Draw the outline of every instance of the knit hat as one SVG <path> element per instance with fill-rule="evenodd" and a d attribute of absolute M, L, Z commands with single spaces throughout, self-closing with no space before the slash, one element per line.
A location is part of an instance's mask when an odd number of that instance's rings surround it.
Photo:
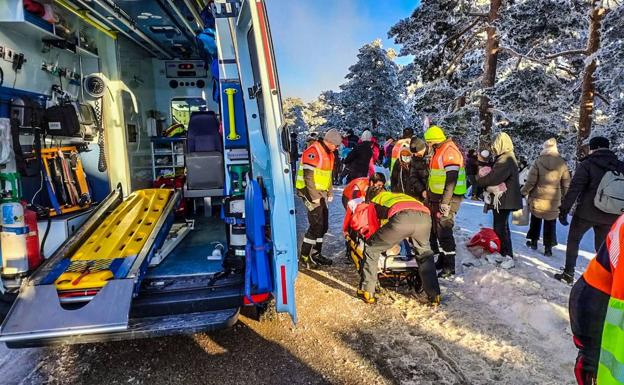
<path fill-rule="evenodd" d="M 410 149 L 412 153 L 416 153 L 426 149 L 426 143 L 423 139 L 416 137 L 412 137 L 411 141 L 410 142 Z"/>
<path fill-rule="evenodd" d="M 323 139 L 328 142 L 338 146 L 342 143 L 342 137 L 338 130 L 334 129 L 329 129 L 325 134 Z"/>
<path fill-rule="evenodd" d="M 558 154 L 558 152 L 557 143 L 555 138 L 551 138 L 549 139 L 543 143 L 543 149 L 541 153 L 544 154 Z"/>
<path fill-rule="evenodd" d="M 372 133 L 368 130 L 367 130 L 362 133 L 361 138 L 362 142 L 367 141 L 371 141 L 372 137 Z"/>
<path fill-rule="evenodd" d="M 601 136 L 597 136 L 592 138 L 591 138 L 589 142 L 589 146 L 590 150 L 594 150 L 602 148 L 606 148 L 606 149 L 610 148 L 610 141 L 606 138 Z"/>

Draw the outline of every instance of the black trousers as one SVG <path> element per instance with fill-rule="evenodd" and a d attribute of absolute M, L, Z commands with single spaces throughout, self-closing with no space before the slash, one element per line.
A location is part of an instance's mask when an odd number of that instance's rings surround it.
<path fill-rule="evenodd" d="M 526 238 L 533 241 L 537 242 L 539 239 L 543 221 L 543 244 L 546 246 L 557 246 L 556 227 L 556 219 L 550 220 L 544 220 L 532 214 L 531 213 L 530 222 L 530 226 Z"/>
<path fill-rule="evenodd" d="M 472 197 L 476 197 L 479 195 L 480 189 L 476 182 L 476 175 L 468 175 L 466 176 L 467 180 L 467 188 L 473 187 L 472 188 L 471 195 Z"/>
<path fill-rule="evenodd" d="M 439 210 L 440 208 L 440 202 L 434 201 L 429 201 L 428 205 L 431 213 L 432 223 L 430 238 L 431 249 L 436 253 L 443 251 L 446 253 L 454 254 L 456 249 L 456 243 L 453 235 L 454 221 L 456 215 L 459 209 L 461 202 L 461 198 L 453 197 L 450 204 L 451 208 L 449 215 L 445 217 L 441 217 Z"/>
<path fill-rule="evenodd" d="M 571 274 L 574 274 L 581 239 L 587 231 L 593 228 L 594 232 L 594 241 L 595 251 L 597 252 L 600 248 L 610 230 L 611 225 L 601 224 L 586 220 L 577 216 L 573 216 L 570 226 L 567 240 L 566 257 L 565 271 Z"/>
<path fill-rule="evenodd" d="M 307 216 L 309 225 L 304 237 L 301 249 L 301 254 L 305 256 L 310 256 L 313 248 L 319 253 L 321 253 L 323 238 L 328 230 L 328 211 L 327 202 L 322 197 L 320 204 L 312 210 L 307 210 Z"/>
<path fill-rule="evenodd" d="M 501 242 L 501 255 L 513 257 L 513 249 L 512 245 L 510 228 L 509 223 L 509 219 L 510 215 L 513 210 L 503 209 L 493 210 L 493 228 L 495 232 L 499 238 Z"/>

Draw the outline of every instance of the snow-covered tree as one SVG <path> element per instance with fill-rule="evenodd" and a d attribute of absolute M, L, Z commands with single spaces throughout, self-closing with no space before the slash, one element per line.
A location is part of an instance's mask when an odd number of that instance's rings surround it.
<path fill-rule="evenodd" d="M 347 129 L 345 123 L 343 106 L 342 105 L 342 95 L 337 92 L 329 90 L 330 91 L 323 91 L 315 101 L 311 102 L 308 106 L 307 123 L 313 129 L 324 131 L 333 128 L 343 131 Z"/>
<path fill-rule="evenodd" d="M 305 119 L 306 111 L 306 104 L 302 99 L 293 97 L 284 98 L 282 105 L 285 124 L 289 132 L 302 133 L 306 133 L 308 130 L 308 126 Z"/>
<path fill-rule="evenodd" d="M 399 69 L 394 60 L 395 53 L 391 50 L 385 50 L 382 45 L 381 40 L 379 39 L 363 46 L 359 51 L 356 64 L 349 68 L 349 72 L 346 76 L 347 82 L 341 86 L 340 104 L 344 113 L 344 125 L 359 132 L 368 129 L 380 134 L 390 134 L 401 130 L 405 124 L 405 105 L 403 101 L 403 90 L 399 83 L 398 76 Z"/>
<path fill-rule="evenodd" d="M 602 44 L 597 56 L 599 64 L 597 71 L 597 79 L 596 84 L 599 91 L 599 98 L 600 108 L 604 108 L 604 114 L 598 115 L 596 134 L 604 135 L 612 141 L 614 149 L 620 157 L 624 157 L 624 28 L 624 5 L 615 8 L 605 17 L 602 31 Z"/>

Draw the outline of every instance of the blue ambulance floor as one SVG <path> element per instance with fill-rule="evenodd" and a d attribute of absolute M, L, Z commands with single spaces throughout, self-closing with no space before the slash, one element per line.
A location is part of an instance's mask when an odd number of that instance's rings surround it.
<path fill-rule="evenodd" d="M 222 270 L 222 263 L 223 257 L 218 260 L 209 260 L 208 257 L 211 256 L 217 243 L 226 244 L 226 228 L 224 223 L 220 218 L 199 216 L 191 219 L 195 220 L 194 228 L 163 261 L 157 266 L 149 269 L 147 277 L 155 277 L 188 275 L 211 274 Z"/>

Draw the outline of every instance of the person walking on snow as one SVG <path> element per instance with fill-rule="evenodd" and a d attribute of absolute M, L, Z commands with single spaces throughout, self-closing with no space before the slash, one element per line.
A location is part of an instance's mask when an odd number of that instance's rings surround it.
<path fill-rule="evenodd" d="M 342 140 L 340 133 L 334 129 L 330 129 L 325 134 L 322 140 L 313 141 L 303 152 L 298 169 L 296 185 L 297 193 L 302 199 L 307 210 L 309 226 L 305 234 L 301 248 L 300 261 L 308 268 L 315 265 L 331 265 L 332 261 L 322 255 L 323 238 L 328 229 L 328 208 L 327 203 L 333 199 L 332 184 L 332 174 L 334 163 L 334 151 L 340 144 Z"/>
<path fill-rule="evenodd" d="M 360 177 L 368 177 L 370 160 L 373 156 L 373 150 L 371 141 L 372 135 L 370 131 L 366 130 L 361 134 L 361 141 L 347 156 L 343 161 L 343 163 L 348 170 L 347 182 Z"/>
<path fill-rule="evenodd" d="M 595 251 L 599 249 L 609 229 L 619 215 L 604 212 L 594 206 L 594 200 L 600 183 L 606 172 L 611 170 L 624 171 L 624 165 L 610 149 L 610 141 L 604 137 L 597 136 L 589 140 L 590 154 L 582 160 L 577 167 L 560 209 L 559 219 L 562 225 L 568 226 L 567 216 L 576 202 L 576 208 L 570 226 L 567 240 L 566 257 L 566 263 L 563 271 L 554 275 L 555 279 L 572 284 L 574 276 L 580 242 L 584 234 L 590 229 L 594 229 L 594 241 Z"/>
<path fill-rule="evenodd" d="M 620 385 L 624 384 L 624 300 L 624 214 L 613 225 L 594 259 L 591 260 L 585 272 L 572 288 L 569 303 L 569 315 L 574 344 L 579 350 L 574 369 L 575 376 L 579 385 Z"/>
<path fill-rule="evenodd" d="M 362 271 L 362 289 L 357 291 L 357 295 L 365 302 L 370 304 L 376 302 L 375 291 L 378 282 L 379 260 L 382 253 L 408 238 L 413 246 L 419 267 L 418 271 L 426 294 L 428 303 L 434 307 L 440 304 L 440 289 L 435 269 L 434 254 L 430 247 L 429 239 L 431 228 L 431 222 L 430 213 L 426 206 L 408 195 L 384 191 L 383 187 L 377 186 L 372 186 L 368 189 L 366 201 L 374 204 L 376 215 L 381 222 L 381 227 L 367 240 L 364 252 L 365 256 Z"/>
<path fill-rule="evenodd" d="M 528 197 L 527 201 L 531 213 L 530 226 L 527 235 L 527 245 L 536 251 L 543 220 L 543 233 L 544 255 L 552 257 L 552 247 L 557 246 L 556 227 L 556 220 L 559 215 L 559 207 L 570 185 L 570 173 L 565 161 L 559 154 L 556 140 L 552 138 L 545 142 L 540 155 L 529 169 L 526 181 L 521 190 L 521 194 Z"/>
<path fill-rule="evenodd" d="M 505 185 L 505 191 L 499 198 L 497 208 L 492 207 L 493 217 L 493 228 L 501 242 L 501 255 L 508 257 L 507 261 L 503 262 L 507 268 L 513 267 L 513 250 L 509 223 L 509 219 L 511 212 L 522 208 L 522 196 L 520 190 L 518 165 L 514 152 L 514 147 L 511 139 L 508 134 L 501 132 L 495 138 L 491 146 L 491 150 L 494 160 L 491 171 L 486 175 L 477 177 L 477 184 L 482 187 Z"/>
<path fill-rule="evenodd" d="M 443 271 L 439 275 L 446 278 L 455 274 L 455 261 L 456 245 L 453 233 L 454 221 L 466 190 L 466 178 L 463 155 L 452 139 L 448 139 L 442 129 L 437 126 L 431 126 L 425 131 L 424 138 L 427 144 L 432 150 L 433 155 L 430 160 L 427 197 L 432 219 L 431 247 L 438 256 L 437 267 Z"/>

